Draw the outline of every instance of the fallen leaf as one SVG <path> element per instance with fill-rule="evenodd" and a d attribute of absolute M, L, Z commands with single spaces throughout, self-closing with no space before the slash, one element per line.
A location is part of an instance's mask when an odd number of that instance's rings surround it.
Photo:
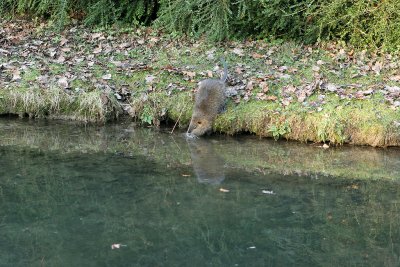
<path fill-rule="evenodd" d="M 312 67 L 312 70 L 315 72 L 319 72 L 320 71 L 320 67 L 315 65 Z"/>
<path fill-rule="evenodd" d="M 187 76 L 191 79 L 195 77 L 196 76 L 196 72 L 184 71 L 182 71 L 183 74 Z"/>
<path fill-rule="evenodd" d="M 291 99 L 282 99 L 281 103 L 282 103 L 283 106 L 287 106 L 291 103 Z"/>
<path fill-rule="evenodd" d="M 382 70 L 383 64 L 381 62 L 377 61 L 372 67 L 372 70 L 377 74 L 375 75 L 379 75 L 381 70 Z"/>
<path fill-rule="evenodd" d="M 284 92 L 290 93 L 294 93 L 296 91 L 296 87 L 292 85 L 287 85 L 289 86 L 286 86 L 282 89 L 284 89 Z"/>
<path fill-rule="evenodd" d="M 56 49 L 54 48 L 50 48 L 48 52 L 51 58 L 54 58 L 57 53 Z"/>
<path fill-rule="evenodd" d="M 396 76 L 389 77 L 389 80 L 394 81 L 400 81 L 400 75 L 396 75 Z"/>
<path fill-rule="evenodd" d="M 61 51 L 66 52 L 70 52 L 71 50 L 71 48 L 69 47 L 65 47 L 61 48 Z"/>
<path fill-rule="evenodd" d="M 257 53 L 253 53 L 252 56 L 254 59 L 259 59 L 265 57 L 262 55 Z"/>
<path fill-rule="evenodd" d="M 396 86 L 390 86 L 386 85 L 385 88 L 387 90 L 391 93 L 395 93 L 400 92 L 400 87 Z"/>
<path fill-rule="evenodd" d="M 101 37 L 102 37 L 102 33 L 99 32 L 97 33 L 92 34 L 91 38 L 93 39 L 97 39 Z"/>
<path fill-rule="evenodd" d="M 56 62 L 61 64 L 62 63 L 66 62 L 65 61 L 65 57 L 62 55 L 61 55 L 57 58 Z"/>
<path fill-rule="evenodd" d="M 214 59 L 214 54 L 216 50 L 215 48 L 212 49 L 205 52 L 207 56 L 208 59 Z"/>
<path fill-rule="evenodd" d="M 98 54 L 102 52 L 102 48 L 103 47 L 99 46 L 97 47 L 93 50 L 93 54 Z"/>
<path fill-rule="evenodd" d="M 0 53 L 6 54 L 10 54 L 11 53 L 7 50 L 3 49 L 0 48 Z"/>
<path fill-rule="evenodd" d="M 234 48 L 232 51 L 233 53 L 239 56 L 244 56 L 244 52 L 243 49 L 238 48 Z"/>
<path fill-rule="evenodd" d="M 155 81 L 154 80 L 156 77 L 152 75 L 149 75 L 145 77 L 146 83 L 151 84 Z"/>
<path fill-rule="evenodd" d="M 375 91 L 373 89 L 370 89 L 362 91 L 362 94 L 365 95 L 369 95 L 373 93 Z"/>
<path fill-rule="evenodd" d="M 59 85 L 63 88 L 65 89 L 69 87 L 69 85 L 68 81 L 66 77 L 62 77 L 57 81 L 58 85 Z"/>
<path fill-rule="evenodd" d="M 298 102 L 303 103 L 306 98 L 307 97 L 305 92 L 301 92 L 298 96 L 297 99 L 298 97 Z"/>
<path fill-rule="evenodd" d="M 112 76 L 111 75 L 110 73 L 104 75 L 103 74 L 102 79 L 106 80 L 110 80 Z"/>
<path fill-rule="evenodd" d="M 48 83 L 49 76 L 47 75 L 41 75 L 37 77 L 36 80 L 37 81 L 40 83 L 46 84 L 47 83 Z"/>
<path fill-rule="evenodd" d="M 281 66 L 277 69 L 282 72 L 283 72 L 289 69 L 288 68 L 288 67 L 284 65 L 285 66 Z"/>
<path fill-rule="evenodd" d="M 69 41 L 67 40 L 69 39 L 67 39 L 63 36 L 60 41 L 60 46 L 62 46 Z"/>
<path fill-rule="evenodd" d="M 249 81 L 246 86 L 247 91 L 248 90 L 252 90 L 254 87 L 253 81 Z"/>
<path fill-rule="evenodd" d="M 128 63 L 120 61 L 113 61 L 110 63 L 113 63 L 116 67 L 121 68 L 121 67 L 124 68 L 128 66 Z"/>
<path fill-rule="evenodd" d="M 115 97 L 119 100 L 123 99 L 122 98 L 122 96 L 120 94 L 116 93 L 114 93 Z"/>
<path fill-rule="evenodd" d="M 332 92 L 336 92 L 338 88 L 335 84 L 329 83 L 327 84 L 325 84 L 324 88 L 328 91 Z"/>
<path fill-rule="evenodd" d="M 243 71 L 243 69 L 239 67 L 238 66 L 235 70 L 235 71 L 237 74 L 241 74 Z"/>
<path fill-rule="evenodd" d="M 126 48 L 130 46 L 130 43 L 126 42 L 119 44 L 118 48 L 119 47 L 121 49 L 122 49 Z"/>
<path fill-rule="evenodd" d="M 266 100 L 276 101 L 277 100 L 277 96 L 273 95 L 268 95 L 266 98 Z"/>
<path fill-rule="evenodd" d="M 262 193 L 265 194 L 276 194 L 271 190 L 272 191 L 269 190 L 262 190 Z"/>
<path fill-rule="evenodd" d="M 20 73 L 21 75 L 21 73 L 19 69 L 15 69 L 15 71 L 14 69 L 12 73 L 13 77 L 12 80 L 16 81 L 21 79 Z"/>
<path fill-rule="evenodd" d="M 280 78 L 283 79 L 285 79 L 286 80 L 291 78 L 291 75 L 287 74 L 280 74 Z"/>
<path fill-rule="evenodd" d="M 128 245 L 118 244 L 112 244 L 111 247 L 111 249 L 118 249 L 122 247 L 126 247 Z"/>
<path fill-rule="evenodd" d="M 257 93 L 256 96 L 257 99 L 261 100 L 265 100 L 266 99 L 266 95 L 262 92 L 261 93 Z"/>
<path fill-rule="evenodd" d="M 151 37 L 150 40 L 150 42 L 157 43 L 159 40 L 159 38 L 155 37 Z"/>
<path fill-rule="evenodd" d="M 269 91 L 269 86 L 267 82 L 260 82 L 259 85 L 262 91 L 265 93 Z"/>

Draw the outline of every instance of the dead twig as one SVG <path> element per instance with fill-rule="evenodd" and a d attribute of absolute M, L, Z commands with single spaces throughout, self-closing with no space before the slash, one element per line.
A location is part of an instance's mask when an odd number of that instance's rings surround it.
<path fill-rule="evenodd" d="M 184 110 L 185 110 L 185 109 L 187 105 L 187 102 L 184 107 L 182 109 L 179 116 L 178 117 L 178 118 L 174 126 L 173 127 L 173 128 L 170 133 L 171 135 L 174 131 L 174 130 L 176 127 L 178 123 L 179 122 Z"/>

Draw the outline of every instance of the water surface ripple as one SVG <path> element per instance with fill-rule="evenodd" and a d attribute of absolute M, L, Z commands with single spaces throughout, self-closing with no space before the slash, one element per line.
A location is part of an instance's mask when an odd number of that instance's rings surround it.
<path fill-rule="evenodd" d="M 0 266 L 400 266 L 400 260 L 400 151 L 396 149 L 379 149 L 359 147 L 346 147 L 323 149 L 316 145 L 274 141 L 249 137 L 214 136 L 197 140 L 186 140 L 182 133 L 169 134 L 164 130 L 137 128 L 130 122 L 105 126 L 86 126 L 73 123 L 0 119 Z M 111 249 L 112 244 L 122 244 L 119 248 Z"/>

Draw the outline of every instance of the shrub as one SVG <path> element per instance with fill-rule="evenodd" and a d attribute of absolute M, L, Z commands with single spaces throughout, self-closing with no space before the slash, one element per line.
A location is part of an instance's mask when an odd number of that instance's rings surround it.
<path fill-rule="evenodd" d="M 235 2 L 235 17 L 232 22 L 235 26 L 235 31 L 244 35 L 248 33 L 255 35 L 279 37 L 288 38 L 301 39 L 304 34 L 307 24 L 306 12 L 309 7 L 313 5 L 314 1 L 310 0 L 263 0 L 249 1 L 243 0 L 241 1 Z"/>
<path fill-rule="evenodd" d="M 0 15 L 27 14 L 51 19 L 55 21 L 57 26 L 62 27 L 72 14 L 80 14 L 87 24 L 105 26 L 120 21 L 137 25 L 141 24 L 148 25 L 156 19 L 156 25 L 161 26 L 169 32 L 184 33 L 193 37 L 205 36 L 209 39 L 219 41 L 231 38 L 242 38 L 250 36 L 259 38 L 265 37 L 293 39 L 308 43 L 313 43 L 319 40 L 343 40 L 357 47 L 367 47 L 382 48 L 386 50 L 400 50 L 400 1 L 394 0 L 358 0 L 354 1 L 346 0 L 87 0 L 0 0 Z"/>
<path fill-rule="evenodd" d="M 356 1 L 342 0 L 337 0 L 329 1 L 326 0 L 322 1 L 318 1 L 318 5 L 314 9 L 309 12 L 309 16 L 314 18 L 308 29 L 306 36 L 319 36 L 320 39 L 329 39 L 327 40 L 338 39 L 343 40 L 357 47 L 381 47 L 386 50 L 398 50 L 400 47 L 400 16 L 398 11 L 400 10 L 400 2 L 395 0 L 382 1 L 374 0 L 360 0 Z"/>
<path fill-rule="evenodd" d="M 157 22 L 158 25 L 163 25 L 168 30 L 172 32 L 181 32 L 195 36 L 199 36 L 206 33 L 209 39 L 220 40 L 230 37 L 229 36 L 231 32 L 230 23 L 232 14 L 231 9 L 230 0 L 161 0 L 160 2 L 160 6 L 159 18 Z"/>
<path fill-rule="evenodd" d="M 23 14 L 27 14 L 40 17 L 47 18 L 55 18 L 56 22 L 60 27 L 64 25 L 68 18 L 68 11 L 72 8 L 73 1 L 67 0 L 2 0 L 0 3 L 0 13 L 10 15 Z"/>
<path fill-rule="evenodd" d="M 122 0 L 118 1 L 112 0 L 95 0 L 92 4 L 85 7 L 85 10 L 87 13 L 85 20 L 86 23 L 92 25 L 108 25 L 118 21 L 128 23 L 149 25 L 151 21 L 155 19 L 156 12 L 158 7 L 158 3 L 157 0 Z"/>
<path fill-rule="evenodd" d="M 305 7 L 314 1 L 308 0 L 304 1 L 294 0 L 240 0 L 236 1 L 228 0 L 161 0 L 161 5 L 157 24 L 162 25 L 169 31 L 181 32 L 195 36 L 199 36 L 205 34 L 209 39 L 216 40 L 222 40 L 232 37 L 236 37 L 243 38 L 251 35 L 278 36 L 300 38 L 303 34 L 306 20 L 304 19 Z"/>
<path fill-rule="evenodd" d="M 158 24 L 163 26 L 170 31 L 181 32 L 195 36 L 204 35 L 213 40 L 221 40 L 231 37 L 237 37 L 241 38 L 249 36 L 284 38 L 296 39 L 308 43 L 313 43 L 319 40 L 342 40 L 358 47 L 364 47 L 382 48 L 386 50 L 400 50 L 400 1 L 392 0 L 385 1 L 371 0 L 359 0 L 355 1 L 345 0 L 217 0 L 161 0 Z"/>
<path fill-rule="evenodd" d="M 119 21 L 137 24 L 149 24 L 155 17 L 158 6 L 157 0 L 88 0 L 90 1 L 82 0 L 0 0 L 0 14 L 15 15 L 22 14 L 26 14 L 54 20 L 57 26 L 62 27 L 68 22 L 70 15 L 79 13 L 83 14 L 87 24 L 105 26 L 113 23 Z"/>

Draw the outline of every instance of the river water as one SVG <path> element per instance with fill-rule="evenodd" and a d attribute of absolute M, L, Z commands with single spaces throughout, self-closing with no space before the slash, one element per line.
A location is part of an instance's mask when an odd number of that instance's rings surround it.
<path fill-rule="evenodd" d="M 168 129 L 139 128 L 128 122 L 103 126 L 91 126 L 62 122 L 12 120 L 2 118 L 0 124 L 0 266 L 400 266 L 400 152 L 397 148 L 381 149 L 357 147 L 322 148 L 317 145 L 282 141 L 278 142 L 249 136 L 235 137 L 217 136 L 187 141 L 181 132 L 168 133 Z"/>

